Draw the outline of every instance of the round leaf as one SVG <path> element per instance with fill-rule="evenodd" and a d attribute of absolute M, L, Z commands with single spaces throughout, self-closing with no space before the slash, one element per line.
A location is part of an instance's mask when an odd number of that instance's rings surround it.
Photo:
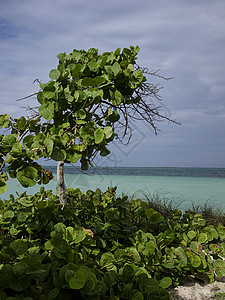
<path fill-rule="evenodd" d="M 196 232 L 192 230 L 188 232 L 187 235 L 190 239 L 191 239 L 195 238 L 196 234 Z"/>
<path fill-rule="evenodd" d="M 61 161 L 65 160 L 66 156 L 66 154 L 65 150 L 61 150 L 57 148 L 54 148 L 51 155 L 51 158 L 56 161 Z"/>
<path fill-rule="evenodd" d="M 22 151 L 22 147 L 20 143 L 18 142 L 14 143 L 14 144 L 12 148 L 12 152 L 11 153 L 15 155 L 18 154 L 20 154 Z"/>
<path fill-rule="evenodd" d="M 0 115 L 0 127 L 7 128 L 10 126 L 9 118 L 9 114 L 4 114 L 6 115 Z"/>
<path fill-rule="evenodd" d="M 19 118 L 17 122 L 18 122 L 18 130 L 24 130 L 26 125 L 26 119 L 23 115 L 21 118 Z"/>
<path fill-rule="evenodd" d="M 29 178 L 34 179 L 37 177 L 37 169 L 33 167 L 30 166 L 28 167 L 24 170 L 24 175 Z"/>
<path fill-rule="evenodd" d="M 21 255 L 25 253 L 27 249 L 27 245 L 25 241 L 18 239 L 16 240 L 14 240 L 10 245 L 10 247 L 14 250 L 17 255 Z"/>
<path fill-rule="evenodd" d="M 46 137 L 44 140 L 44 145 L 46 146 L 48 154 L 50 154 L 50 156 L 53 150 L 53 145 L 54 145 L 53 141 L 50 137 Z"/>
<path fill-rule="evenodd" d="M 50 102 L 47 102 L 43 104 L 38 108 L 39 112 L 41 115 L 42 116 L 47 120 L 52 120 L 54 116 L 54 104 Z"/>
<path fill-rule="evenodd" d="M 5 219 L 9 218 L 13 218 L 15 214 L 14 213 L 13 211 L 9 210 L 10 211 L 6 211 L 3 216 Z"/>
<path fill-rule="evenodd" d="M 134 270 L 132 266 L 127 264 L 127 265 L 124 266 L 122 273 L 123 277 L 128 278 L 133 276 L 134 274 Z"/>
<path fill-rule="evenodd" d="M 69 285 L 71 289 L 79 289 L 83 288 L 86 282 L 87 276 L 88 275 L 86 271 L 82 269 L 78 270 L 75 274 L 74 277 L 72 277 L 69 281 Z"/>
<path fill-rule="evenodd" d="M 106 126 L 104 129 L 104 133 L 106 138 L 107 139 L 111 137 L 113 133 L 113 130 L 110 126 Z"/>
<path fill-rule="evenodd" d="M 16 137 L 14 135 L 8 134 L 10 135 L 4 135 L 2 142 L 2 147 L 5 148 L 12 147 L 15 142 L 16 142 Z"/>
<path fill-rule="evenodd" d="M 14 290 L 18 292 L 20 292 L 24 290 L 30 286 L 31 282 L 31 277 L 29 276 L 24 276 L 23 277 L 19 277 L 19 278 L 16 277 L 12 277 L 9 282 L 9 287 Z"/>
<path fill-rule="evenodd" d="M 222 259 L 218 259 L 214 262 L 213 266 L 215 270 L 215 272 L 218 277 L 222 277 L 225 276 L 225 261 L 222 260 Z"/>
<path fill-rule="evenodd" d="M 86 112 L 85 111 L 81 109 L 81 110 L 76 111 L 75 113 L 75 117 L 79 119 L 85 119 L 86 115 Z"/>
<path fill-rule="evenodd" d="M 100 264 L 102 267 L 112 263 L 115 262 L 115 259 L 114 255 L 110 252 L 107 252 L 103 253 L 100 260 Z"/>
<path fill-rule="evenodd" d="M 199 256 L 194 254 L 193 255 L 193 260 L 192 265 L 194 268 L 198 268 L 201 264 L 201 260 Z"/>
<path fill-rule="evenodd" d="M 34 180 L 26 176 L 25 175 L 24 171 L 19 171 L 16 176 L 18 180 L 23 187 L 30 187 L 35 185 L 36 184 Z"/>
<path fill-rule="evenodd" d="M 144 300 L 144 296 L 143 295 L 140 291 L 135 292 L 132 296 L 132 300 Z"/>
<path fill-rule="evenodd" d="M 99 129 L 95 130 L 94 135 L 95 139 L 95 143 L 98 144 L 102 142 L 104 138 L 104 132 L 101 128 L 97 128 Z"/>
<path fill-rule="evenodd" d="M 198 237 L 198 242 L 201 243 L 205 243 L 207 240 L 207 235 L 204 233 L 200 233 Z"/>
<path fill-rule="evenodd" d="M 159 284 L 161 288 L 166 289 L 172 284 L 172 279 L 169 277 L 166 277 L 162 278 L 162 279 Z"/>
<path fill-rule="evenodd" d="M 49 74 L 49 78 L 55 80 L 57 80 L 58 79 L 60 75 L 60 71 L 56 69 L 52 69 Z"/>
<path fill-rule="evenodd" d="M 190 247 L 193 252 L 195 253 L 199 253 L 199 244 L 198 246 L 197 242 L 193 241 L 193 243 L 192 241 Z"/>

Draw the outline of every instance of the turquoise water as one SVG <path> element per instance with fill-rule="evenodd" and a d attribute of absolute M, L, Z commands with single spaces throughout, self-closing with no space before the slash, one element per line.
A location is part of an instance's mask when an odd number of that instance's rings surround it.
<path fill-rule="evenodd" d="M 67 187 L 79 188 L 84 192 L 89 189 L 93 190 L 100 188 L 103 192 L 109 186 L 117 186 L 117 195 L 126 194 L 131 196 L 135 193 L 135 197 L 143 197 L 143 193 L 154 195 L 158 193 L 160 197 L 165 197 L 177 203 L 181 202 L 183 207 L 190 207 L 191 203 L 198 205 L 204 204 L 206 201 L 213 206 L 225 210 L 225 169 L 217 169 L 161 168 L 113 168 L 101 171 L 100 169 L 94 172 L 89 172 L 89 175 L 83 174 L 76 170 L 69 168 L 65 168 L 65 181 Z M 34 187 L 26 189 L 21 187 L 15 179 L 8 180 L 8 189 L 5 193 L 1 195 L 1 199 L 8 199 L 10 194 L 16 195 L 16 192 L 21 193 L 25 191 L 29 194 L 33 194 L 41 188 L 37 185 Z M 55 192 L 57 185 L 55 170 L 56 169 L 52 168 L 54 178 L 45 188 Z"/>

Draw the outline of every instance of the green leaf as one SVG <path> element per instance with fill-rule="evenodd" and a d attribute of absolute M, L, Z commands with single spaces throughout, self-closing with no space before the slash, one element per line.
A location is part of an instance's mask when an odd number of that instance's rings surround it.
<path fill-rule="evenodd" d="M 18 231 L 15 227 L 13 223 L 9 230 L 9 233 L 12 235 L 17 235 L 18 233 Z"/>
<path fill-rule="evenodd" d="M 18 180 L 21 184 L 22 186 L 27 187 L 34 186 L 36 184 L 34 180 L 35 179 L 37 178 L 37 169 L 36 169 L 33 167 L 28 167 L 23 170 L 18 172 L 16 176 Z"/>
<path fill-rule="evenodd" d="M 121 69 L 120 64 L 117 62 L 115 62 L 112 67 L 112 72 L 113 72 L 115 77 L 120 73 Z"/>
<path fill-rule="evenodd" d="M 47 102 L 45 103 L 40 106 L 38 110 L 39 110 L 40 115 L 44 117 L 47 120 L 52 120 L 54 117 L 54 104 L 50 102 Z"/>
<path fill-rule="evenodd" d="M 210 243 L 213 239 L 218 239 L 218 234 L 215 228 L 211 227 L 206 227 L 205 226 L 204 231 L 207 235 L 207 239 Z"/>
<path fill-rule="evenodd" d="M 44 140 L 44 145 L 45 145 L 47 149 L 47 152 L 50 156 L 53 150 L 54 143 L 52 139 L 50 137 L 46 137 Z"/>
<path fill-rule="evenodd" d="M 196 234 L 196 232 L 192 230 L 188 232 L 187 235 L 190 239 L 191 239 L 195 238 Z"/>
<path fill-rule="evenodd" d="M 106 266 L 114 263 L 115 262 L 115 258 L 113 254 L 110 252 L 107 252 L 103 253 L 100 260 L 100 264 L 102 267 L 106 267 Z"/>
<path fill-rule="evenodd" d="M 217 227 L 217 229 L 220 239 L 225 239 L 225 227 L 221 224 L 220 223 Z"/>
<path fill-rule="evenodd" d="M 171 300 L 170 294 L 169 294 L 168 290 L 163 289 L 159 291 L 158 294 L 158 299 L 163 300 Z"/>
<path fill-rule="evenodd" d="M 58 148 L 54 148 L 51 155 L 51 158 L 56 161 L 61 161 L 65 160 L 66 156 L 66 151 L 64 150 L 62 150 Z"/>
<path fill-rule="evenodd" d="M 165 242 L 169 243 L 168 244 L 172 242 L 175 238 L 175 234 L 173 230 L 169 229 L 168 229 L 166 230 L 165 230 L 163 234 Z"/>
<path fill-rule="evenodd" d="M 106 138 L 106 139 L 110 138 L 113 134 L 114 133 L 112 128 L 110 126 L 106 126 L 106 128 L 105 126 L 103 130 Z"/>
<path fill-rule="evenodd" d="M 139 283 L 140 290 L 147 293 L 147 295 L 149 295 L 153 293 L 158 292 L 159 288 L 159 283 L 156 279 L 152 278 L 149 278 L 145 276 L 142 276 Z"/>
<path fill-rule="evenodd" d="M 79 76 L 82 69 L 82 65 L 79 63 L 77 64 L 76 64 L 72 71 L 72 74 L 74 78 L 77 78 Z"/>
<path fill-rule="evenodd" d="M 45 137 L 45 134 L 41 132 L 37 134 L 34 136 L 34 142 L 38 142 L 42 143 Z"/>
<path fill-rule="evenodd" d="M 160 287 L 164 289 L 167 289 L 172 283 L 172 279 L 169 277 L 164 277 L 164 279 L 163 277 L 159 283 Z"/>
<path fill-rule="evenodd" d="M 175 249 L 175 254 L 178 256 L 180 264 L 183 266 L 187 265 L 187 257 L 182 247 L 179 247 Z"/>
<path fill-rule="evenodd" d="M 198 242 L 201 243 L 205 243 L 207 240 L 207 235 L 204 233 L 200 233 L 198 237 Z"/>
<path fill-rule="evenodd" d="M 105 83 L 107 82 L 106 78 L 102 76 L 99 76 L 92 79 L 92 86 L 100 86 Z"/>
<path fill-rule="evenodd" d="M 11 279 L 9 283 L 9 287 L 15 291 L 20 292 L 21 292 L 26 289 L 31 285 L 31 277 L 29 276 L 23 276 L 25 277 L 21 277 L 17 278 L 15 277 Z"/>
<path fill-rule="evenodd" d="M 27 245 L 25 241 L 18 239 L 16 240 L 14 240 L 10 245 L 10 247 L 14 250 L 17 255 L 21 255 L 25 253 L 27 249 Z"/>
<path fill-rule="evenodd" d="M 72 277 L 69 281 L 69 285 L 71 289 L 79 289 L 83 288 L 86 282 L 88 274 L 85 270 L 81 269 L 79 270 L 75 273 L 74 277 Z"/>
<path fill-rule="evenodd" d="M 91 273 L 88 273 L 88 275 L 85 285 L 82 289 L 81 291 L 82 295 L 88 294 L 89 296 L 92 292 L 93 290 L 93 293 L 96 286 L 97 282 L 98 282 L 96 277 L 95 274 Z"/>
<path fill-rule="evenodd" d="M 110 154 L 111 153 L 110 150 L 109 150 L 105 147 L 101 147 L 100 150 L 100 155 L 102 156 L 106 156 Z"/>
<path fill-rule="evenodd" d="M 137 292 L 133 293 L 132 298 L 132 300 L 144 300 L 144 296 L 143 295 L 140 291 L 135 291 Z"/>
<path fill-rule="evenodd" d="M 66 240 L 62 239 L 64 238 L 57 237 L 55 238 L 51 241 L 57 252 L 66 253 L 66 252 L 68 248 L 68 244 L 67 244 Z"/>
<path fill-rule="evenodd" d="M 46 241 L 44 245 L 45 249 L 51 251 L 53 248 L 53 244 L 52 246 L 51 241 L 47 240 L 49 241 Z"/>
<path fill-rule="evenodd" d="M 9 164 L 13 163 L 11 162 L 16 158 L 12 158 L 14 157 L 10 154 L 7 154 L 6 159 L 5 157 L 5 162 Z"/>
<path fill-rule="evenodd" d="M 16 137 L 14 135 L 8 134 L 10 135 L 4 135 L 4 136 L 2 140 L 2 147 L 4 148 L 8 148 L 13 146 L 13 145 L 16 141 Z"/>
<path fill-rule="evenodd" d="M 4 193 L 7 189 L 7 186 L 4 181 L 0 181 L 0 194 Z"/>
<path fill-rule="evenodd" d="M 17 216 L 18 223 L 20 224 L 25 223 L 28 218 L 28 217 L 32 215 L 32 212 L 28 209 L 23 209 L 25 210 L 21 210 L 17 213 L 16 217 Z"/>
<path fill-rule="evenodd" d="M 76 111 L 74 115 L 75 115 L 76 118 L 81 119 L 85 119 L 86 117 L 86 112 L 82 109 L 77 111 Z"/>
<path fill-rule="evenodd" d="M 3 216 L 5 219 L 12 219 L 14 216 L 15 215 L 13 211 L 9 210 L 5 212 Z"/>
<path fill-rule="evenodd" d="M 134 247 L 127 248 L 128 252 L 128 253 L 132 255 L 134 261 L 136 262 L 140 262 L 141 260 L 141 258 L 136 248 L 135 247 Z"/>
<path fill-rule="evenodd" d="M 44 103 L 41 104 L 47 103 L 46 102 L 47 98 L 48 99 L 54 99 L 56 95 L 55 92 L 47 90 L 44 90 L 43 92 L 43 96 L 46 100 L 44 102 Z"/>
<path fill-rule="evenodd" d="M 118 105 L 122 102 L 123 98 L 123 97 L 119 90 L 116 90 L 115 93 L 115 100 L 112 102 L 116 105 Z"/>
<path fill-rule="evenodd" d="M 153 255 L 155 253 L 156 247 L 155 242 L 151 241 L 147 241 L 149 242 L 145 243 L 144 248 L 145 246 L 145 250 L 147 250 L 150 255 Z"/>
<path fill-rule="evenodd" d="M 49 74 L 49 78 L 55 80 L 57 80 L 60 76 L 60 71 L 56 69 L 52 69 Z"/>
<path fill-rule="evenodd" d="M 88 77 L 87 77 L 83 79 L 82 80 L 81 82 L 84 87 L 88 87 L 93 86 L 93 83 L 92 78 Z"/>
<path fill-rule="evenodd" d="M 95 143 L 98 144 L 102 142 L 104 138 L 104 131 L 100 128 L 99 128 L 95 130 L 94 135 L 95 139 Z"/>
<path fill-rule="evenodd" d="M 194 254 L 193 255 L 193 260 L 192 265 L 194 268 L 198 268 L 201 264 L 201 259 L 198 255 Z"/>
<path fill-rule="evenodd" d="M 193 241 L 193 243 L 192 241 L 190 247 L 193 252 L 195 253 L 199 253 L 199 244 L 198 246 L 197 242 Z"/>
<path fill-rule="evenodd" d="M 24 145 L 22 146 L 28 149 L 30 148 L 34 140 L 34 136 L 33 135 L 30 135 L 26 136 L 23 140 L 22 144 Z"/>
<path fill-rule="evenodd" d="M 0 115 L 0 127 L 4 128 L 8 128 L 10 126 L 9 115 L 10 114 L 6 114 L 4 115 Z"/>
<path fill-rule="evenodd" d="M 48 300 L 54 300 L 59 294 L 59 289 L 57 288 L 52 289 L 48 294 L 47 297 Z"/>
<path fill-rule="evenodd" d="M 88 64 L 89 69 L 93 72 L 96 72 L 98 68 L 98 65 L 96 61 L 90 61 Z"/>
<path fill-rule="evenodd" d="M 109 76 L 109 78 L 113 79 L 112 78 L 114 77 L 114 73 L 112 67 L 112 66 L 107 65 L 105 66 L 104 67 L 106 71 Z"/>
<path fill-rule="evenodd" d="M 122 271 L 122 275 L 124 278 L 128 278 L 133 277 L 134 273 L 134 269 L 132 265 L 126 264 L 123 269 Z"/>
<path fill-rule="evenodd" d="M 117 48 L 114 53 L 115 56 L 119 56 L 121 51 L 121 48 Z"/>
<path fill-rule="evenodd" d="M 79 243 L 85 239 L 86 235 L 84 230 L 80 230 L 76 231 L 76 234 L 75 243 Z"/>
<path fill-rule="evenodd" d="M 18 142 L 16 142 L 15 144 L 14 142 L 11 153 L 15 155 L 17 154 L 21 154 L 22 152 L 22 147 L 20 143 Z"/>
<path fill-rule="evenodd" d="M 72 149 L 68 149 L 66 152 L 66 156 L 67 154 L 66 158 L 67 160 L 73 163 L 76 163 L 82 156 L 82 154 L 77 152 Z"/>
<path fill-rule="evenodd" d="M 62 60 L 67 56 L 65 52 L 63 53 L 59 53 L 57 56 L 58 59 L 61 60 Z"/>
<path fill-rule="evenodd" d="M 24 130 L 26 126 L 26 118 L 23 116 L 21 117 L 17 120 L 18 126 L 18 130 L 21 131 L 19 130 Z"/>
<path fill-rule="evenodd" d="M 45 99 L 43 95 L 43 91 L 41 91 L 37 93 L 37 101 L 41 104 L 43 104 L 45 101 Z"/>
<path fill-rule="evenodd" d="M 24 171 L 24 175 L 29 178 L 34 179 L 37 177 L 37 173 L 38 173 L 37 169 L 31 166 L 29 166 L 25 168 Z"/>
<path fill-rule="evenodd" d="M 213 265 L 216 275 L 221 278 L 221 277 L 225 276 L 225 261 L 224 261 L 221 259 L 216 259 Z"/>

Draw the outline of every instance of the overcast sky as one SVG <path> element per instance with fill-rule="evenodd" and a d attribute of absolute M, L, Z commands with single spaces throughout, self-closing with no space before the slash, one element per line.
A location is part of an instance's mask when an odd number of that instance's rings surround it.
<path fill-rule="evenodd" d="M 99 49 L 100 53 L 126 47 L 139 45 L 140 49 L 138 64 L 142 66 L 147 66 L 152 70 L 160 69 L 161 74 L 168 77 L 173 76 L 173 80 L 166 82 L 158 80 L 164 88 L 160 91 L 165 105 L 172 114 L 172 118 L 181 122 L 182 126 L 164 123 L 159 124 L 160 133 L 156 136 L 146 125 L 139 123 L 134 124 L 134 135 L 130 145 L 126 147 L 116 144 L 111 147 L 112 153 L 110 159 L 100 159 L 97 163 L 101 165 L 124 166 L 147 166 L 213 167 L 225 167 L 225 0 L 140 0 L 136 1 L 128 0 L 113 1 L 101 0 L 0 0 L 0 102 L 1 114 L 9 113 L 17 117 L 25 112 L 20 106 L 35 105 L 35 100 L 19 102 L 14 100 L 38 91 L 38 85 L 32 82 L 37 78 L 45 82 L 49 80 L 48 75 L 50 70 L 57 67 L 58 60 L 56 55 L 61 52 L 69 53 L 74 49 L 88 49 L 94 47 Z"/>

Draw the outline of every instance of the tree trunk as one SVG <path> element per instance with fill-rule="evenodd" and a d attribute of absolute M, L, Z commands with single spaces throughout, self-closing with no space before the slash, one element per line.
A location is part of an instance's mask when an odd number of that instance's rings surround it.
<path fill-rule="evenodd" d="M 64 161 L 58 161 L 57 170 L 57 175 L 58 191 L 60 204 L 62 205 L 62 210 L 67 204 L 67 200 L 65 188 L 64 175 Z"/>

